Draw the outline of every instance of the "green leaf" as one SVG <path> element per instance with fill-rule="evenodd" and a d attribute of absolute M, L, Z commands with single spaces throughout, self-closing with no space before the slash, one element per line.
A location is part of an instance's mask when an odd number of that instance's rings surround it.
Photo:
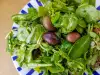
<path fill-rule="evenodd" d="M 33 50 L 38 48 L 40 47 L 36 44 L 31 44 L 33 45 L 27 45 L 28 49 L 27 47 L 27 50 L 25 50 L 25 59 L 24 59 L 26 63 L 29 63 L 33 60 L 32 53 Z"/>
<path fill-rule="evenodd" d="M 85 65 L 86 67 L 85 62 L 83 58 L 79 58 L 74 60 L 69 59 L 71 60 L 66 63 L 67 67 L 68 65 L 68 70 L 72 73 L 70 74 L 75 74 L 75 75 L 80 72 L 83 73 L 85 72 Z"/>
<path fill-rule="evenodd" d="M 29 35 L 29 33 L 27 29 L 25 28 L 27 27 L 20 27 L 19 26 L 18 31 L 17 37 L 19 41 L 26 41 L 26 40 Z"/>
<path fill-rule="evenodd" d="M 99 17 L 98 19 L 100 20 L 100 11 L 98 11 Z"/>
<path fill-rule="evenodd" d="M 83 19 L 79 19 L 78 21 L 78 25 L 83 28 L 86 28 L 86 23 Z"/>
<path fill-rule="evenodd" d="M 76 29 L 78 32 L 82 34 L 84 30 L 82 27 L 78 26 L 77 25 Z"/>
<path fill-rule="evenodd" d="M 51 63 L 51 57 L 49 56 L 46 57 L 46 56 L 42 58 L 42 61 L 45 63 Z"/>
<path fill-rule="evenodd" d="M 88 72 L 88 75 L 92 75 L 93 73 L 90 67 L 91 66 L 87 66 L 86 72 Z"/>
<path fill-rule="evenodd" d="M 65 3 L 60 0 L 54 0 L 56 1 L 52 2 L 53 4 L 53 8 L 57 8 L 55 9 L 58 10 L 65 12 L 67 11 L 67 8 L 66 3 Z"/>
<path fill-rule="evenodd" d="M 78 19 L 74 13 L 70 14 L 69 15 L 67 14 L 64 15 L 62 21 L 61 26 L 62 28 L 61 29 L 62 33 L 65 33 L 66 34 L 73 31 L 74 29 L 75 31 L 75 27 L 76 28 L 78 23 Z"/>
<path fill-rule="evenodd" d="M 65 71 L 60 73 L 60 75 L 69 75 L 69 72 L 67 68 Z"/>
<path fill-rule="evenodd" d="M 38 15 L 39 17 L 47 15 L 48 13 L 45 7 L 41 6 L 39 6 L 38 9 Z"/>
<path fill-rule="evenodd" d="M 64 51 L 59 50 L 59 53 L 62 58 L 64 58 L 69 61 L 70 59 L 67 53 L 63 52 Z"/>
<path fill-rule="evenodd" d="M 38 13 L 36 9 L 34 8 L 29 8 L 28 10 L 28 14 L 17 14 L 12 16 L 12 20 L 16 23 L 18 24 L 20 21 L 32 21 L 37 19 L 38 17 Z"/>
<path fill-rule="evenodd" d="M 84 3 L 85 3 L 95 6 L 96 0 L 81 0 L 83 4 Z"/>
<path fill-rule="evenodd" d="M 30 17 L 30 20 L 34 20 L 38 18 L 38 13 L 36 9 L 34 8 L 28 8 L 28 17 Z"/>
<path fill-rule="evenodd" d="M 64 67 L 59 63 L 54 63 L 56 64 L 52 66 L 47 68 L 51 73 L 56 73 L 63 72 L 64 71 Z"/>
<path fill-rule="evenodd" d="M 88 23 L 93 22 L 93 23 L 97 21 L 98 20 L 98 16 L 99 16 L 98 12 L 94 6 L 86 4 L 83 4 L 81 5 L 77 8 L 76 13 L 79 17 L 85 18 L 85 19 Z"/>
<path fill-rule="evenodd" d="M 25 44 L 23 43 L 17 51 L 17 53 L 16 53 L 18 57 L 17 60 L 20 65 L 24 60 L 25 56 L 25 52 L 26 48 Z"/>
<path fill-rule="evenodd" d="M 31 38 L 32 38 L 35 32 L 35 28 L 32 28 L 32 31 L 29 35 L 26 40 L 26 43 L 30 43 L 31 42 Z"/>
<path fill-rule="evenodd" d="M 29 43 L 40 44 L 42 40 L 42 36 L 45 31 L 45 29 L 39 24 L 37 25 L 33 28 L 31 33 L 27 38 L 26 42 Z"/>
<path fill-rule="evenodd" d="M 51 62 L 50 64 L 40 63 L 34 63 L 32 62 L 27 64 L 28 68 L 32 68 L 41 67 L 42 68 L 43 67 L 47 67 L 52 66 Z"/>
<path fill-rule="evenodd" d="M 57 21 L 58 21 L 60 16 L 60 12 L 56 12 L 55 14 L 51 16 L 51 20 L 54 25 Z"/>
<path fill-rule="evenodd" d="M 27 17 L 27 14 L 15 14 L 17 15 L 13 15 L 12 18 L 13 21 L 18 24 L 19 21 L 26 21 L 30 19 L 31 18 Z"/>
<path fill-rule="evenodd" d="M 94 32 L 89 32 L 89 35 L 94 38 L 96 38 L 98 35 Z"/>
<path fill-rule="evenodd" d="M 87 60 L 89 65 L 94 65 L 96 63 L 98 55 L 94 55 Z"/>
<path fill-rule="evenodd" d="M 49 56 L 49 53 L 52 54 L 53 47 L 51 46 L 47 43 L 41 43 L 40 47 L 45 54 L 46 52 L 46 56 Z"/>
<path fill-rule="evenodd" d="M 62 51 L 67 52 L 68 52 L 72 45 L 72 44 L 65 40 L 64 40 L 61 45 L 61 47 L 60 47 Z"/>
<path fill-rule="evenodd" d="M 93 5 L 94 7 L 96 3 L 96 0 L 89 0 L 89 4 Z"/>
<path fill-rule="evenodd" d="M 41 1 L 43 3 L 47 3 L 49 1 L 45 0 L 38 0 Z"/>
<path fill-rule="evenodd" d="M 80 4 L 82 1 L 83 0 L 74 0 L 75 2 Z"/>
<path fill-rule="evenodd" d="M 53 58 L 52 56 L 51 61 L 54 61 L 55 63 L 60 61 L 60 56 L 59 52 L 55 52 L 53 55 Z"/>
<path fill-rule="evenodd" d="M 7 46 L 6 51 L 10 53 L 12 56 L 14 52 L 17 48 L 19 48 L 18 44 L 19 46 L 20 44 L 19 40 L 15 37 L 14 36 L 12 31 L 8 34 L 7 39 Z"/>
<path fill-rule="evenodd" d="M 76 42 L 71 48 L 69 52 L 69 54 L 70 58 L 74 59 L 79 58 L 87 52 L 91 42 L 91 39 L 89 35 L 86 35 L 82 37 L 78 40 Z"/>

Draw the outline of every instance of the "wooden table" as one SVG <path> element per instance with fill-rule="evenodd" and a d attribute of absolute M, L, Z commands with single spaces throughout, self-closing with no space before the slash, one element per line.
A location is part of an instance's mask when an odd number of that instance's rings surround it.
<path fill-rule="evenodd" d="M 11 16 L 14 14 L 18 13 L 20 10 L 29 0 L 0 0 L 0 75 L 18 75 L 18 74 L 13 64 L 10 56 L 9 53 L 6 52 L 6 42 L 5 37 L 7 33 L 11 30 L 12 23 Z"/>

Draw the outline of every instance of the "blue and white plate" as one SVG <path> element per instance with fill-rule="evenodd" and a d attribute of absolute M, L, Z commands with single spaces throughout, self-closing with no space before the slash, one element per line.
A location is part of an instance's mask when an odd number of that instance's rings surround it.
<path fill-rule="evenodd" d="M 17 57 L 18 56 L 14 55 L 12 57 L 13 62 L 15 66 L 15 67 L 19 73 L 21 75 L 43 75 L 43 71 L 40 73 L 37 72 L 33 69 L 29 69 L 26 67 L 20 67 L 17 62 L 17 60 L 16 62 Z M 22 7 L 22 11 L 21 9 L 20 14 L 27 14 L 28 12 L 28 8 L 31 8 L 32 7 L 37 9 L 38 7 L 44 5 L 38 0 L 30 0 L 24 7 L 23 9 Z M 100 10 L 100 0 L 96 0 L 96 6 L 97 10 Z M 100 75 L 100 69 L 99 69 L 95 71 L 94 70 L 93 75 Z M 18 28 L 18 25 L 14 23 L 12 27 L 12 29 L 14 29 Z M 84 75 L 88 75 L 86 74 L 84 73 Z M 14 32 L 16 33 L 17 31 Z M 15 35 L 16 35 L 16 34 L 15 34 Z"/>

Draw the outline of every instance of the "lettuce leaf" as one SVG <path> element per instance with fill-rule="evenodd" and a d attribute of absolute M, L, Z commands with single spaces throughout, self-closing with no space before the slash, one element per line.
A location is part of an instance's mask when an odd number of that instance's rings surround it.
<path fill-rule="evenodd" d="M 42 39 L 42 36 L 45 31 L 46 30 L 42 27 L 43 26 L 39 24 L 37 25 L 36 26 L 32 28 L 32 31 L 29 36 L 27 36 L 26 42 L 29 43 L 33 43 L 40 44 Z"/>
<path fill-rule="evenodd" d="M 76 11 L 77 16 L 84 18 L 88 23 L 92 23 L 90 22 L 94 23 L 98 21 L 98 16 L 99 16 L 98 12 L 94 6 L 86 4 L 83 4 L 79 6 Z"/>
<path fill-rule="evenodd" d="M 66 34 L 73 31 L 74 29 L 75 31 L 75 27 L 76 28 L 78 23 L 78 19 L 74 13 L 70 14 L 65 14 L 62 19 L 61 26 L 61 32 L 65 34 Z"/>
<path fill-rule="evenodd" d="M 19 41 L 26 41 L 26 40 L 29 35 L 29 33 L 27 29 L 25 28 L 27 27 L 20 27 L 19 26 L 18 31 L 17 37 Z"/>

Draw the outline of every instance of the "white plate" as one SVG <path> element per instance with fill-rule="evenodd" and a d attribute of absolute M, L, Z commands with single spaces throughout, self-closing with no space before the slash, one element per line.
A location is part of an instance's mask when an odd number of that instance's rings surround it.
<path fill-rule="evenodd" d="M 15 66 L 15 67 L 19 73 L 21 75 L 43 75 L 43 72 L 39 73 L 37 72 L 33 69 L 29 69 L 26 67 L 20 67 L 17 62 L 17 60 L 16 62 L 17 57 L 18 56 L 14 55 L 12 57 L 13 62 Z M 23 9 L 22 7 L 22 11 L 21 9 L 20 14 L 24 14 L 28 13 L 28 8 L 29 8 L 33 7 L 37 9 L 39 7 L 37 6 L 42 6 L 42 3 L 38 1 L 40 0 L 30 0 L 24 7 Z M 96 0 L 96 7 L 99 11 L 100 9 L 100 0 Z M 100 69 L 98 69 L 98 70 L 93 72 L 93 75 L 100 75 Z M 14 23 L 12 27 L 12 29 L 14 29 L 18 28 L 18 25 Z M 17 32 L 16 30 L 15 33 Z M 85 73 L 84 75 L 86 75 Z M 16 37 L 16 34 L 15 35 Z"/>

